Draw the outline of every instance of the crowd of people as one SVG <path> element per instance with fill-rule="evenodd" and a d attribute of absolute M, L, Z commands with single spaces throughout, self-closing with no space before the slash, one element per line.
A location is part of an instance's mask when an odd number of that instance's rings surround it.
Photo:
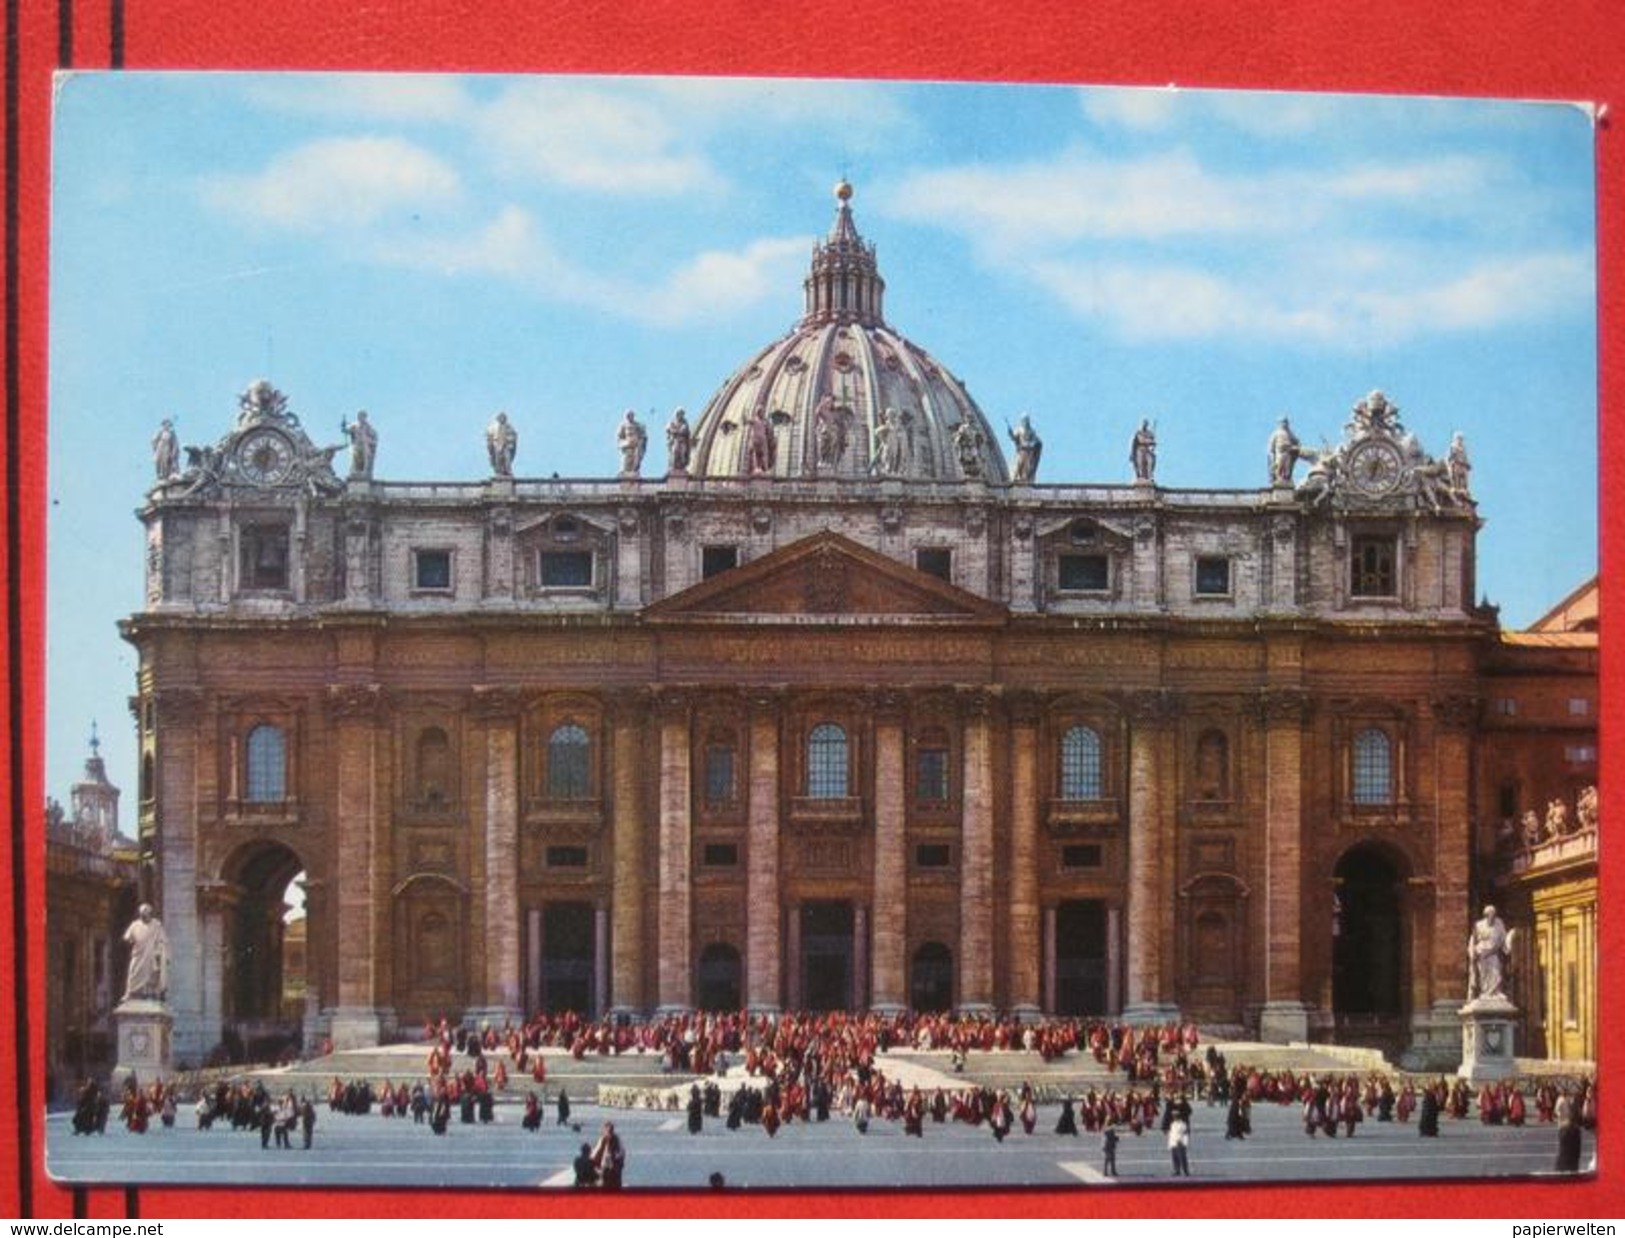
<path fill-rule="evenodd" d="M 1594 1130 L 1598 1111 L 1595 1083 L 1565 1079 L 1507 1080 L 1471 1088 L 1465 1081 L 1368 1071 L 1306 1072 L 1228 1064 L 1217 1046 L 1204 1047 L 1192 1025 L 1135 1026 L 1098 1020 L 1058 1019 L 1034 1022 L 980 1015 L 840 1013 L 770 1015 L 678 1013 L 641 1023 L 560 1013 L 535 1016 L 519 1026 L 454 1026 L 444 1019 L 424 1027 L 429 1051 L 419 1079 L 331 1080 L 327 1098 L 330 1112 L 410 1120 L 445 1136 L 456 1115 L 467 1126 L 492 1123 L 498 1096 L 523 1087 L 522 1128 L 539 1132 L 553 1108 L 554 1125 L 579 1134 L 564 1087 L 549 1095 L 546 1053 L 566 1053 L 579 1062 L 591 1056 L 655 1054 L 662 1072 L 692 1077 L 685 1099 L 682 1087 L 599 1087 L 598 1104 L 686 1112 L 688 1131 L 697 1134 L 712 1120 L 733 1131 L 752 1125 L 772 1139 L 786 1124 L 846 1120 L 860 1136 L 875 1122 L 900 1123 L 906 1136 L 924 1138 L 927 1126 L 954 1123 L 986 1128 L 996 1141 L 1039 1133 L 1039 1104 L 1060 1104 L 1054 1135 L 1100 1137 L 1103 1173 L 1114 1174 L 1118 1139 L 1158 1130 L 1167 1137 L 1175 1174 L 1189 1173 L 1188 1150 L 1192 1103 L 1225 1108 L 1225 1139 L 1248 1139 L 1255 1105 L 1298 1106 L 1306 1137 L 1354 1137 L 1363 1121 L 1416 1123 L 1420 1136 L 1437 1137 L 1442 1119 L 1522 1126 L 1529 1122 Z M 1121 1084 L 1072 1089 L 1051 1081 L 1003 1089 L 978 1084 L 924 1088 L 887 1075 L 885 1055 L 894 1051 L 945 1054 L 949 1073 L 964 1073 L 970 1053 L 998 1054 L 1012 1049 L 1034 1053 L 1045 1063 L 1085 1054 Z M 262 1146 L 290 1147 L 295 1131 L 310 1148 L 316 1119 L 314 1102 L 290 1092 L 276 1099 L 261 1081 L 217 1082 L 202 1089 L 195 1107 L 200 1130 L 219 1124 L 260 1132 Z M 172 1127 L 179 1101 L 174 1083 L 137 1087 L 131 1080 L 119 1112 L 126 1129 L 143 1134 L 154 1121 Z M 583 1144 L 574 1165 L 576 1186 L 618 1186 L 627 1154 L 610 1122 L 594 1145 Z M 81 1090 L 73 1121 L 74 1134 L 104 1132 L 111 1110 L 106 1093 L 94 1082 Z"/>

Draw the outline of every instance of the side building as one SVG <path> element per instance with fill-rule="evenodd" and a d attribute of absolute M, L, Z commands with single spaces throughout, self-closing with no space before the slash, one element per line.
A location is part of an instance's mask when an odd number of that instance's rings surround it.
<path fill-rule="evenodd" d="M 53 799 L 46 804 L 46 1015 L 49 1032 L 45 1042 L 48 1099 L 59 1100 L 73 1095 L 79 1081 L 106 1075 L 114 1066 L 115 1032 L 110 1013 L 123 992 L 128 952 L 121 939 L 124 928 L 134 918 L 137 904 L 137 843 L 119 834 L 119 788 L 110 783 L 94 730 L 82 780 L 71 787 L 68 809 Z"/>
<path fill-rule="evenodd" d="M 1513 997 L 1521 1010 L 1519 1056 L 1556 1061 L 1596 1063 L 1598 1029 L 1598 833 L 1599 584 L 1594 577 L 1527 630 L 1503 634 L 1485 664 L 1480 803 L 1488 894 L 1521 931 L 1513 969 Z"/>
<path fill-rule="evenodd" d="M 1474 847 L 1480 669 L 1499 633 L 1474 602 L 1477 517 L 1460 448 L 1431 458 L 1381 392 L 1357 403 L 1335 448 L 1305 451 L 1282 421 L 1258 490 L 1177 490 L 1156 483 L 1154 444 L 1139 443 L 1132 483 L 1038 482 L 1041 442 L 1026 418 L 1013 430 L 1014 466 L 962 382 L 887 322 L 874 248 L 858 235 L 844 184 L 830 235 L 814 249 L 797 325 L 744 361 L 692 423 L 673 417 L 664 474 L 645 477 L 646 428 L 622 419 L 618 475 L 601 480 L 515 478 L 512 427 L 490 427 L 491 477 L 470 483 L 377 481 L 369 440 L 356 436 L 345 478 L 268 382 L 250 387 L 224 436 L 160 479 L 145 502 L 146 605 L 122 626 L 139 653 L 142 880 L 168 927 L 177 1055 L 201 1059 L 230 1027 L 279 1016 L 283 893 L 300 873 L 306 890 L 305 1030 L 342 1046 L 372 1042 L 445 1013 L 498 1021 L 548 1007 L 633 1015 L 692 1007 L 990 1009 L 1198 1021 L 1274 1039 L 1335 1038 L 1382 1045 L 1429 1065 L 1457 1056 Z"/>

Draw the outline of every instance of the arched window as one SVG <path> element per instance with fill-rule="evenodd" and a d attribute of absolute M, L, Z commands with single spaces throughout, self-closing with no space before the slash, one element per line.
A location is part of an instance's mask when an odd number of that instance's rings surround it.
<path fill-rule="evenodd" d="M 840 726 L 830 723 L 823 723 L 814 727 L 809 736 L 807 768 L 807 794 L 810 799 L 837 799 L 848 795 L 848 754 L 846 734 Z"/>
<path fill-rule="evenodd" d="M 1061 742 L 1060 799 L 1068 801 L 1089 801 L 1102 799 L 1102 750 L 1100 737 L 1097 732 L 1086 726 L 1074 726 L 1065 732 Z"/>
<path fill-rule="evenodd" d="M 557 726 L 548 740 L 546 785 L 549 799 L 576 800 L 591 798 L 590 762 L 591 746 L 590 739 L 585 729 L 573 722 Z"/>
<path fill-rule="evenodd" d="M 445 731 L 437 727 L 427 727 L 420 733 L 417 744 L 416 760 L 416 799 L 426 808 L 442 808 L 448 804 L 451 796 L 452 778 L 451 746 Z"/>
<path fill-rule="evenodd" d="M 248 731 L 245 747 L 245 798 L 248 802 L 261 803 L 279 802 L 286 799 L 286 747 L 283 732 L 275 725 L 261 724 Z"/>
<path fill-rule="evenodd" d="M 1355 805 L 1386 805 L 1393 802 L 1392 746 L 1389 736 L 1382 730 L 1374 727 L 1359 732 L 1354 738 L 1352 769 L 1352 800 Z"/>

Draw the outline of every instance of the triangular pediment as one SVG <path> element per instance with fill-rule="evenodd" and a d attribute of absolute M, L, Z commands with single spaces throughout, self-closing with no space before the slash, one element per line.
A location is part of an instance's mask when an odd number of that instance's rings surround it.
<path fill-rule="evenodd" d="M 642 614 L 649 621 L 842 622 L 913 620 L 923 622 L 988 624 L 1004 621 L 1006 608 L 831 532 L 821 532 L 777 550 L 754 561 L 718 575 L 651 605 Z"/>

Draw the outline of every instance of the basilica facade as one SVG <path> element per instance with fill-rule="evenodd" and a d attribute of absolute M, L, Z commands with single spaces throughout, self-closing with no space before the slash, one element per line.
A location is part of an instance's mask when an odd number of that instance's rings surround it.
<path fill-rule="evenodd" d="M 1261 427 L 1258 489 L 1174 490 L 1157 484 L 1154 434 L 1142 426 L 1127 483 L 1049 480 L 1032 423 L 997 432 L 952 372 L 885 319 L 883 278 L 841 185 L 833 228 L 811 255 L 800 322 L 740 365 L 692 422 L 618 427 L 619 474 L 598 480 L 526 479 L 506 417 L 489 426 L 490 477 L 457 485 L 375 479 L 371 426 L 351 426 L 348 451 L 313 444 L 287 396 L 257 382 L 210 446 L 155 443 L 159 476 L 145 503 L 146 603 L 123 627 L 139 654 L 140 818 L 144 888 L 168 927 L 177 1059 L 201 1060 L 228 1030 L 263 1029 L 281 1015 L 284 891 L 302 873 L 307 916 L 304 1034 L 344 1046 L 374 1042 L 442 1015 L 499 1021 L 544 1008 L 641 1016 L 674 1009 L 989 1009 L 1196 1022 L 1276 1040 L 1318 1038 L 1380 1044 L 1429 1065 L 1459 1057 L 1464 945 L 1473 915 L 1482 667 L 1500 640 L 1493 616 L 1474 606 L 1476 513 L 1462 445 L 1430 457 L 1380 392 L 1357 402 L 1334 449 L 1304 450 L 1287 424 Z"/>

